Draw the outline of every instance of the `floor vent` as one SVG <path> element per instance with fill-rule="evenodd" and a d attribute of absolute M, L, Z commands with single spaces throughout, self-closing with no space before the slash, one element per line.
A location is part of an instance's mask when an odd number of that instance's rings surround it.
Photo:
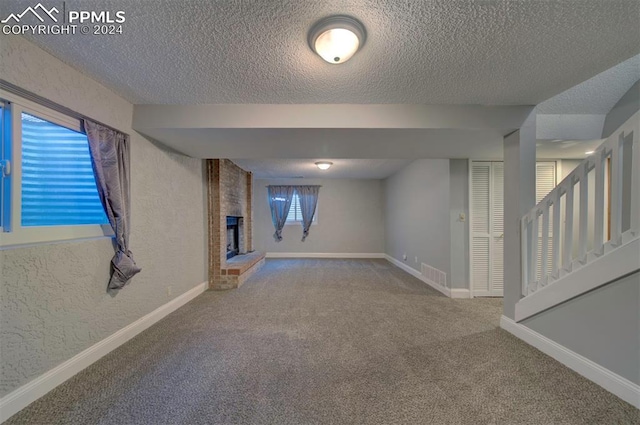
<path fill-rule="evenodd" d="M 447 282 L 446 273 L 440 270 L 428 265 L 424 263 L 421 263 L 421 272 L 425 279 L 436 285 L 447 288 Z"/>

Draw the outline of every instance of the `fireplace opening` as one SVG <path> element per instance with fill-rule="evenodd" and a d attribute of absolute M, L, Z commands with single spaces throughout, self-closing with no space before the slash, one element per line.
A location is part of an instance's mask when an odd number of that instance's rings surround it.
<path fill-rule="evenodd" d="M 240 222 L 242 219 L 242 217 L 227 216 L 227 237 L 226 254 L 226 258 L 229 259 L 239 254 L 240 253 L 239 238 L 239 234 Z"/>

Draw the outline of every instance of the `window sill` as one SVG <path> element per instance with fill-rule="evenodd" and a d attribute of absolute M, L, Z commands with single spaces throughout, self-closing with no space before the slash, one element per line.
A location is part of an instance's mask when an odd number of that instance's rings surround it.
<path fill-rule="evenodd" d="M 94 241 L 109 240 L 113 240 L 114 236 L 106 235 L 100 236 L 78 238 L 52 241 L 34 242 L 19 243 L 10 245 L 0 245 L 0 251 L 29 248 L 47 245 L 61 244 L 68 243 L 77 243 Z"/>
<path fill-rule="evenodd" d="M 47 227 L 19 228 L 14 232 L 0 233 L 0 250 L 21 248 L 31 246 L 60 243 L 102 239 L 106 238 L 110 239 L 114 237 L 111 227 L 108 225 L 70 226 L 57 226 Z"/>

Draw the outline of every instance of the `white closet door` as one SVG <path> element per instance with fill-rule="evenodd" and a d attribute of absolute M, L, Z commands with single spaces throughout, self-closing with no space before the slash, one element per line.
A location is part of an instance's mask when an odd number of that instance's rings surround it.
<path fill-rule="evenodd" d="M 472 161 L 470 170 L 471 192 L 471 278 L 473 296 L 503 296 L 504 278 L 503 274 L 504 266 L 504 166 L 503 162 Z M 536 202 L 542 200 L 556 185 L 556 162 L 542 162 L 536 164 Z M 549 229 L 550 236 L 548 243 L 551 248 L 552 241 L 552 220 Z M 541 257 L 542 235 L 540 232 L 539 255 Z M 538 276 L 542 273 L 540 269 L 541 261 L 538 261 Z M 553 250 L 549 249 L 549 257 Z M 548 261 L 549 267 L 552 261 Z"/>
<path fill-rule="evenodd" d="M 473 289 L 473 294 L 477 296 L 486 296 L 490 294 L 491 284 L 491 271 L 490 267 L 491 247 L 491 223 L 490 206 L 491 200 L 490 196 L 491 188 L 491 162 L 471 162 L 471 237 L 472 241 L 471 245 L 471 277 Z"/>
<path fill-rule="evenodd" d="M 490 296 L 502 296 L 503 292 L 504 252 L 503 248 L 504 232 L 503 218 L 504 204 L 504 164 L 501 162 L 492 162 L 491 194 L 490 192 L 491 204 L 490 212 L 491 216 L 491 254 L 490 258 L 491 278 Z"/>

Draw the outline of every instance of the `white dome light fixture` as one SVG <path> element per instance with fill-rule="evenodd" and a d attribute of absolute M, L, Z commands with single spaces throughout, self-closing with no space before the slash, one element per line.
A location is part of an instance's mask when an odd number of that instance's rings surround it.
<path fill-rule="evenodd" d="M 341 15 L 336 15 L 325 18 L 316 23 L 309 32 L 308 41 L 311 49 L 328 62 L 334 64 L 338 64 L 343 63 L 350 59 L 364 44 L 366 39 L 366 32 L 364 26 L 358 21 L 352 17 Z"/>
<path fill-rule="evenodd" d="M 321 170 L 326 170 L 330 168 L 333 164 L 332 162 L 324 161 L 318 161 L 320 162 L 315 162 L 315 165 Z"/>

